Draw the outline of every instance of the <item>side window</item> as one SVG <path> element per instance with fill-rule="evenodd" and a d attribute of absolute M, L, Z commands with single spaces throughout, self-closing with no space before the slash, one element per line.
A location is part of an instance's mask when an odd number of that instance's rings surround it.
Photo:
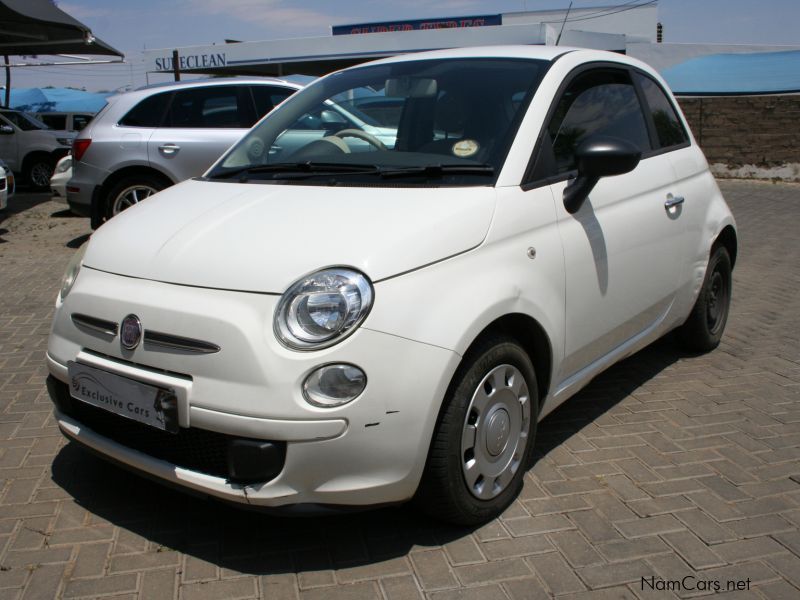
<path fill-rule="evenodd" d="M 684 144 L 688 141 L 688 136 L 672 104 L 660 86 L 650 77 L 637 73 L 636 78 L 641 87 L 653 119 L 660 147 L 667 148 Z"/>
<path fill-rule="evenodd" d="M 292 94 L 294 90 L 287 88 L 275 87 L 259 85 L 255 85 L 250 88 L 252 92 L 256 110 L 256 120 L 260 119 L 271 111 L 277 105 Z"/>
<path fill-rule="evenodd" d="M 130 127 L 158 127 L 161 123 L 164 112 L 172 95 L 170 91 L 150 96 L 142 100 L 133 108 L 119 121 L 119 125 Z"/>
<path fill-rule="evenodd" d="M 66 130 L 66 115 L 42 115 L 38 118 L 52 129 L 57 130 Z"/>
<path fill-rule="evenodd" d="M 79 131 L 83 130 L 88 124 L 93 117 L 92 115 L 76 114 L 73 117 L 73 121 L 72 125 L 74 130 Z"/>
<path fill-rule="evenodd" d="M 249 128 L 254 120 L 250 99 L 245 94 L 247 88 L 240 86 L 209 86 L 181 90 L 176 92 L 167 114 L 163 127 L 176 128 Z"/>
<path fill-rule="evenodd" d="M 635 89 L 627 72 L 610 69 L 598 69 L 581 74 L 574 79 L 561 97 L 546 132 L 542 152 L 552 151 L 552 160 L 547 175 L 563 174 L 576 169 L 575 150 L 582 141 L 591 136 L 604 135 L 621 138 L 633 143 L 645 152 L 651 149 L 645 117 Z"/>

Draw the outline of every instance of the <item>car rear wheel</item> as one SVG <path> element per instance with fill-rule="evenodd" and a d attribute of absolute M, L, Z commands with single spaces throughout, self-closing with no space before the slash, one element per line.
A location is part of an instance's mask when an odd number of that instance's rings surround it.
<path fill-rule="evenodd" d="M 124 210 L 144 200 L 171 185 L 162 179 L 154 176 L 146 175 L 131 177 L 127 177 L 116 183 L 110 191 L 107 198 L 107 209 L 106 214 L 107 218 L 112 218 Z"/>
<path fill-rule="evenodd" d="M 678 330 L 678 336 L 684 346 L 690 350 L 700 352 L 707 352 L 717 347 L 722 337 L 727 321 L 732 293 L 732 267 L 729 254 L 725 246 L 717 246 L 712 250 L 703 285 L 700 291 L 698 298 L 688 319 Z"/>
<path fill-rule="evenodd" d="M 522 487 L 523 477 L 531 459 L 538 415 L 538 396 L 535 372 L 527 352 L 511 338 L 494 338 L 486 341 L 469 354 L 455 376 L 434 434 L 424 474 L 414 501 L 422 510 L 438 518 L 463 525 L 479 524 L 496 517 L 513 502 Z"/>

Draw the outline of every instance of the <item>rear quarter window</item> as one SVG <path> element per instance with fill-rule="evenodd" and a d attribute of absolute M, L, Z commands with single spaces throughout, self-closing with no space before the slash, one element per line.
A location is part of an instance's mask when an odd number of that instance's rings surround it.
<path fill-rule="evenodd" d="M 293 89 L 272 86 L 254 85 L 251 88 L 255 104 L 257 120 L 268 114 L 271 110 L 285 99 L 294 93 Z"/>
<path fill-rule="evenodd" d="M 130 127 L 158 127 L 161 123 L 163 116 L 172 94 L 171 92 L 163 92 L 146 98 L 142 100 L 135 106 L 119 121 L 119 125 Z"/>

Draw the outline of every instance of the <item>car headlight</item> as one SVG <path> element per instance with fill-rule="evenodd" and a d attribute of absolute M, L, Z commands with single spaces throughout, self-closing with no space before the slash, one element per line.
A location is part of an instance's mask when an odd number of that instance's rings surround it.
<path fill-rule="evenodd" d="M 56 138 L 58 143 L 63 146 L 71 146 L 73 141 L 69 138 L 57 137 L 59 138 Z"/>
<path fill-rule="evenodd" d="M 67 268 L 63 277 L 60 292 L 60 299 L 63 301 L 68 295 L 74 284 L 82 265 L 82 261 L 89 243 L 85 243 L 82 247 L 77 250 L 68 264 Z"/>
<path fill-rule="evenodd" d="M 330 268 L 305 276 L 293 284 L 283 295 L 275 311 L 274 330 L 279 340 L 287 347 L 298 350 L 314 350 L 330 346 L 342 340 L 354 331 L 367 316 L 373 301 L 373 289 L 368 279 L 362 273 L 346 268 Z"/>
<path fill-rule="evenodd" d="M 67 171 L 72 168 L 72 159 L 64 160 L 58 162 L 56 167 L 54 171 L 54 174 L 62 173 Z"/>

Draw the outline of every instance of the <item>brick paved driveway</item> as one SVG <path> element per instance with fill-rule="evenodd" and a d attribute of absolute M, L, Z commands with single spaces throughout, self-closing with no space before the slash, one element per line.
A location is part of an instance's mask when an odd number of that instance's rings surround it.
<path fill-rule="evenodd" d="M 65 443 L 53 423 L 44 383 L 43 357 L 57 283 L 72 250 L 87 231 L 86 220 L 69 217 L 43 195 L 19 197 L 0 227 L 0 598 L 107 597 L 141 598 L 398 599 L 465 599 L 683 597 L 713 591 L 713 583 L 740 582 L 751 589 L 732 593 L 730 597 L 800 598 L 800 273 L 799 186 L 727 182 L 722 185 L 741 226 L 741 245 L 731 321 L 723 345 L 709 356 L 686 357 L 667 339 L 614 367 L 541 424 L 537 446 L 541 457 L 526 479 L 523 496 L 498 520 L 476 530 L 446 528 L 403 508 L 327 518 L 287 519 L 251 513 L 179 494 L 121 471 Z M 677 579 L 698 590 L 656 591 L 642 587 L 642 576 L 658 589 Z"/>

